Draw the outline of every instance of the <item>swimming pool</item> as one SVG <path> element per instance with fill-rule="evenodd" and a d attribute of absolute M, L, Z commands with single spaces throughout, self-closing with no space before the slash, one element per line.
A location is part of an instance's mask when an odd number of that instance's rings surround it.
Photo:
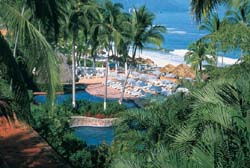
<path fill-rule="evenodd" d="M 79 127 L 73 128 L 74 130 L 75 135 L 80 139 L 86 142 L 88 146 L 89 145 L 99 145 L 104 142 L 110 145 L 112 142 L 114 135 L 114 128 L 112 127 L 89 127 L 85 126 L 83 127 Z"/>
<path fill-rule="evenodd" d="M 76 93 L 76 100 L 86 100 L 86 101 L 98 103 L 98 102 L 102 102 L 105 100 L 101 97 L 100 97 L 92 95 L 85 91 L 79 91 L 77 92 Z M 66 101 L 70 100 L 72 98 L 72 94 L 70 93 L 66 93 L 64 94 L 60 94 L 56 96 L 56 102 L 57 104 L 61 104 Z M 34 102 L 37 103 L 45 103 L 46 101 L 46 95 L 37 95 L 35 96 L 34 97 Z M 133 108 L 138 106 L 132 101 L 124 101 L 124 106 L 125 104 L 127 108 Z M 118 99 L 109 99 L 106 101 L 118 101 Z"/>

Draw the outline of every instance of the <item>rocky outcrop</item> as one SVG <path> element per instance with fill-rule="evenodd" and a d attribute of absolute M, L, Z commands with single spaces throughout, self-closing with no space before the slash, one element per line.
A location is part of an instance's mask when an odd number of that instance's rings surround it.
<path fill-rule="evenodd" d="M 73 127 L 87 126 L 94 127 L 108 127 L 112 126 L 117 118 L 108 118 L 100 119 L 91 117 L 79 116 L 73 116 L 71 117 L 70 126 Z"/>
<path fill-rule="evenodd" d="M 68 83 L 72 82 L 72 72 L 71 68 L 67 63 L 67 57 L 65 55 L 61 54 L 58 53 L 57 55 L 58 57 L 59 63 L 59 67 L 60 71 L 59 69 L 60 75 L 60 82 L 64 83 Z"/>

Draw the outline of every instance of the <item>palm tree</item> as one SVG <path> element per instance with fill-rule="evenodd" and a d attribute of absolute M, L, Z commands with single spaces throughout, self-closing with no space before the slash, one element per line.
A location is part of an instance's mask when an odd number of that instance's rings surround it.
<path fill-rule="evenodd" d="M 15 112 L 17 116 L 19 119 L 23 119 L 27 121 L 29 121 L 30 113 L 30 107 L 29 100 L 28 91 L 19 67 L 17 64 L 12 52 L 7 42 L 1 34 L 0 37 L 0 46 L 2 50 L 0 54 L 0 61 L 1 65 L 6 67 L 6 72 L 2 74 L 1 72 L 1 76 L 7 78 L 9 83 L 11 79 L 12 81 L 12 87 L 13 97 L 12 99 L 9 93 L 7 97 L 5 92 L 11 92 L 7 89 L 3 90 L 4 88 L 3 84 L 1 84 L 1 88 L 0 92 L 1 98 L 0 97 L 1 103 L 1 116 L 3 115 L 4 116 L 8 119 L 14 119 L 14 113 L 10 107 L 8 101 L 12 101 L 16 102 L 18 107 L 20 107 Z M 5 85 L 7 85 L 6 82 Z"/>
<path fill-rule="evenodd" d="M 121 38 L 121 34 L 119 31 L 119 23 L 118 25 L 119 18 L 122 14 L 121 9 L 124 7 L 119 3 L 114 3 L 114 5 L 111 1 L 107 1 L 104 5 L 103 20 L 104 18 L 102 26 L 103 27 L 102 31 L 103 43 L 108 53 L 106 63 L 105 83 L 104 106 L 104 111 L 106 111 L 107 105 L 106 107 L 107 99 L 107 85 L 108 77 L 109 59 L 110 53 L 114 54 L 116 49 L 117 52 L 117 47 L 119 43 Z"/>
<path fill-rule="evenodd" d="M 166 32 L 166 28 L 163 26 L 157 25 L 153 25 L 154 15 L 154 14 L 149 12 L 146 8 L 147 7 L 143 6 L 137 9 L 134 9 L 134 13 L 132 15 L 132 34 L 133 41 L 132 39 L 133 44 L 132 45 L 133 50 L 132 59 L 134 63 L 137 50 L 138 49 L 142 50 L 145 44 L 153 44 L 159 46 L 163 43 L 164 39 L 163 35 L 161 34 Z"/>
<path fill-rule="evenodd" d="M 75 75 L 76 77 L 75 68 L 76 63 L 75 61 L 75 57 L 76 53 L 75 50 L 77 46 L 76 42 L 80 29 L 82 29 L 86 39 L 85 40 L 87 43 L 88 41 L 88 34 L 90 31 L 89 29 L 94 27 L 92 26 L 91 28 L 89 24 L 90 20 L 86 17 L 90 17 L 88 16 L 91 15 L 92 19 L 96 19 L 97 16 L 95 15 L 100 14 L 98 13 L 96 5 L 90 2 L 87 1 L 83 3 L 80 2 L 75 5 L 73 5 L 70 18 L 69 24 L 69 28 L 72 34 L 72 105 L 74 109 L 76 105 L 75 92 Z M 95 39 L 96 36 L 97 38 L 98 33 L 92 35 L 91 40 Z M 92 49 L 91 53 L 93 53 L 95 51 L 92 47 Z M 82 47 L 82 44 L 78 44 L 78 46 L 81 45 Z M 98 14 L 93 14 L 96 12 Z M 99 44 L 100 43 L 96 43 L 94 44 Z M 98 46 L 94 45 L 96 46 L 94 48 Z"/>
<path fill-rule="evenodd" d="M 233 8 L 229 10 L 226 13 L 226 20 L 228 20 L 228 22 L 232 24 L 236 24 L 238 23 L 242 26 L 248 26 L 250 22 L 250 2 L 245 0 L 237 4 L 233 4 L 235 5 L 231 7 Z M 241 58 L 243 55 L 243 51 L 241 48 Z"/>
<path fill-rule="evenodd" d="M 221 22 L 219 18 L 218 13 L 214 13 L 208 18 L 204 18 L 199 27 L 200 30 L 205 30 L 209 32 L 210 34 L 207 35 L 203 38 L 206 39 L 211 39 L 212 47 L 215 51 L 215 55 L 217 56 L 217 52 L 216 37 L 214 37 L 219 30 L 221 26 L 222 23 Z M 223 62 L 222 60 L 222 64 L 223 66 Z M 222 59 L 223 61 L 223 56 Z"/>
<path fill-rule="evenodd" d="M 143 49 L 145 44 L 153 44 L 159 46 L 163 43 L 164 39 L 163 34 L 164 33 L 166 32 L 166 28 L 163 26 L 157 25 L 153 25 L 153 21 L 155 16 L 147 10 L 145 6 L 143 6 L 137 9 L 134 9 L 134 13 L 132 14 L 131 25 L 131 29 L 132 35 L 131 39 L 132 45 L 132 64 L 136 65 L 135 64 L 135 57 L 138 49 L 142 50 Z M 119 101 L 120 105 L 121 104 L 123 99 L 126 85 L 128 77 L 129 77 L 131 69 L 131 65 L 128 72 L 126 75 L 126 78 L 124 83 Z"/>
<path fill-rule="evenodd" d="M 53 42 L 53 44 L 57 45 L 57 43 L 62 23 L 64 23 L 66 18 L 67 8 L 70 4 L 72 2 L 60 0 L 45 0 L 41 1 L 37 0 L 27 0 L 27 3 L 23 5 L 27 5 L 29 7 L 33 14 L 31 19 L 33 20 L 35 24 L 39 27 L 39 30 L 45 34 L 49 42 Z"/>
<path fill-rule="evenodd" d="M 244 0 L 239 3 L 240 4 L 234 4 L 236 5 L 232 6 L 232 9 L 229 9 L 226 13 L 226 18 L 227 18 L 229 22 L 235 23 L 239 23 L 245 25 L 246 27 L 249 23 L 250 19 L 250 5 L 249 1 Z"/>
<path fill-rule="evenodd" d="M 200 161 L 200 163 L 205 163 L 211 167 L 215 167 L 219 166 L 224 167 L 230 166 L 235 167 L 240 167 L 249 163 L 249 153 L 244 152 L 243 147 L 248 151 L 250 147 L 249 134 L 249 113 L 246 113 L 244 106 L 250 106 L 246 104 L 245 99 L 249 93 L 245 88 L 248 88 L 249 78 L 249 63 L 242 63 L 242 64 L 231 69 L 227 75 L 219 79 L 208 84 L 200 90 L 196 90 L 191 94 L 194 96 L 195 100 L 192 106 L 193 110 L 193 113 L 185 129 L 180 131 L 177 135 L 175 144 L 176 150 L 186 153 L 192 152 L 191 158 L 193 158 Z M 190 148 L 186 148 L 188 144 Z M 235 146 L 232 144 L 238 144 Z"/>
<path fill-rule="evenodd" d="M 75 57 L 76 39 L 78 34 L 79 28 L 79 5 L 78 7 L 77 5 L 75 10 L 70 17 L 70 25 L 69 25 L 72 35 L 72 107 L 74 108 L 76 107 L 75 90 L 75 75 L 76 77 L 75 68 Z"/>
<path fill-rule="evenodd" d="M 190 51 L 186 53 L 185 58 L 184 58 L 187 63 L 187 64 L 191 64 L 191 67 L 195 70 L 196 74 L 197 78 L 198 76 L 198 72 L 202 73 L 202 69 L 203 61 L 205 61 L 209 64 L 213 64 L 217 61 L 216 60 L 215 56 L 207 55 L 210 53 L 209 50 L 208 45 L 201 39 L 196 42 L 190 45 L 189 49 Z"/>
<path fill-rule="evenodd" d="M 218 13 L 214 13 L 208 18 L 204 18 L 201 23 L 199 27 L 200 30 L 207 30 L 210 34 L 210 35 L 216 32 L 220 29 L 221 23 L 221 22 L 219 18 Z"/>
<path fill-rule="evenodd" d="M 57 61 L 53 50 L 51 46 L 44 37 L 29 20 L 27 15 L 22 15 L 16 8 L 5 2 L 0 1 L 0 7 L 5 9 L 4 11 L 0 10 L 0 16 L 8 28 L 8 31 L 14 34 L 19 33 L 18 43 L 22 46 L 22 50 L 29 61 L 27 63 L 28 67 L 33 70 L 34 69 L 36 70 L 36 74 L 45 78 L 44 82 L 49 83 L 48 98 L 51 100 L 49 105 L 53 105 L 53 102 L 55 94 L 55 88 L 58 83 L 58 78 Z M 22 81 L 22 74 L 19 74 L 19 78 L 15 79 L 14 74 L 10 75 L 13 82 L 13 88 L 17 88 L 22 87 L 22 91 L 18 89 L 14 92 L 20 101 L 17 101 L 21 107 L 26 106 L 25 110 L 27 110 L 29 106 L 28 104 L 29 102 L 27 97 L 27 89 L 24 82 L 15 82 L 16 79 Z M 16 61 L 12 59 L 13 55 L 12 51 L 8 49 L 8 45 L 5 38 L 1 37 L 2 43 L 1 43 L 3 47 L 7 52 L 1 56 L 9 59 L 4 62 L 6 66 L 11 66 L 10 61 L 13 63 L 12 68 Z M 11 70 L 7 73 L 14 73 L 20 69 L 16 67 L 14 71 L 11 67 Z M 21 98 L 23 99 L 22 104 L 19 96 L 22 94 L 25 95 Z M 9 57 L 11 52 L 12 57 Z M 17 74 L 21 72 L 16 72 Z M 19 117 L 21 116 L 17 114 Z"/>
<path fill-rule="evenodd" d="M 218 5 L 226 3 L 230 3 L 232 1 L 230 0 L 191 0 L 191 4 L 190 2 L 191 7 L 191 11 L 194 16 L 195 14 L 195 18 L 197 21 L 201 21 L 202 17 L 205 16 L 209 16 L 214 10 Z M 235 0 L 238 1 L 240 0 Z"/>

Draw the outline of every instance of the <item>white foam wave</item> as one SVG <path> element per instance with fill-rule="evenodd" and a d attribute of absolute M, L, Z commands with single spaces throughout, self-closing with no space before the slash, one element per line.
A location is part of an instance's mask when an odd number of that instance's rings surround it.
<path fill-rule="evenodd" d="M 177 31 L 168 31 L 169 34 L 176 34 L 183 35 L 188 33 L 184 31 L 179 31 L 175 30 Z"/>
<path fill-rule="evenodd" d="M 172 27 L 166 29 L 169 31 L 173 31 L 177 29 L 175 28 L 170 28 Z"/>
<path fill-rule="evenodd" d="M 185 54 L 189 51 L 186 49 L 177 49 L 169 52 L 155 51 L 143 50 L 142 53 L 138 52 L 137 55 L 137 57 L 148 58 L 154 61 L 154 62 L 157 66 L 162 67 L 168 64 L 177 65 L 182 64 L 186 64 L 185 60 L 184 62 L 184 58 Z M 237 59 L 230 58 L 226 57 L 223 57 L 223 65 L 231 65 L 236 63 Z M 222 57 L 218 57 L 218 65 L 221 66 L 222 64 Z"/>

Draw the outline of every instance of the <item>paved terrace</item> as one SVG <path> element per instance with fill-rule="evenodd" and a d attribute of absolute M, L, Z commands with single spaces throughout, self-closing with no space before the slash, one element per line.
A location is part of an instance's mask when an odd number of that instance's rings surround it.
<path fill-rule="evenodd" d="M 16 122 L 10 125 L 6 121 L 5 119 L 0 117 L 0 167 L 3 168 L 63 168 L 69 168 L 68 164 L 49 146 L 45 140 L 41 138 L 35 130 L 25 124 Z"/>

